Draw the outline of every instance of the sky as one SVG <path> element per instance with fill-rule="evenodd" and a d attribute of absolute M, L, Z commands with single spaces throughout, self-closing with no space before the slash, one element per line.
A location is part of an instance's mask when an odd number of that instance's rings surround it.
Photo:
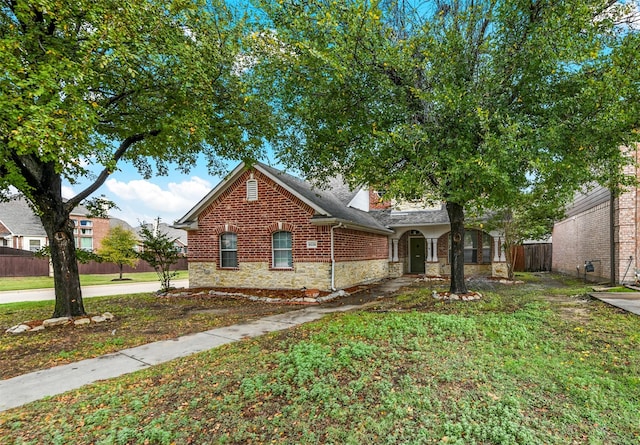
<path fill-rule="evenodd" d="M 162 222 L 170 224 L 184 215 L 224 178 L 217 176 L 212 176 L 207 172 L 206 163 L 202 162 L 200 167 L 196 167 L 188 174 L 184 174 L 174 169 L 169 176 L 157 176 L 147 180 L 142 177 L 133 166 L 126 164 L 119 164 L 120 170 L 113 173 L 92 197 L 98 197 L 102 195 L 116 204 L 119 209 L 113 209 L 109 212 L 110 216 L 122 219 L 134 227 L 138 226 L 142 222 L 150 222 L 160 217 Z M 69 198 L 80 192 L 89 183 L 83 183 L 72 185 L 66 182 L 63 186 L 63 197 Z M 228 163 L 229 171 L 236 167 L 237 163 Z"/>

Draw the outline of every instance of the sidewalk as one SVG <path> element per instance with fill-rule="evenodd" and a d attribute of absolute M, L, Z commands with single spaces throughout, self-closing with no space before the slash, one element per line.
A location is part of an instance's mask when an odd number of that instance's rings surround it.
<path fill-rule="evenodd" d="M 132 282 L 124 282 L 102 285 L 82 286 L 82 294 L 83 298 L 88 298 L 100 296 L 118 295 L 126 293 L 131 293 L 154 292 L 160 289 L 160 283 L 157 281 L 130 283 Z M 55 300 L 54 288 L 47 288 L 45 289 L 19 290 L 11 291 L 4 291 L 0 292 L 0 304 L 29 301 Z M 177 288 L 188 287 L 188 279 L 172 281 L 172 286 Z"/>
<path fill-rule="evenodd" d="M 308 322 L 315 321 L 330 313 L 349 311 L 381 295 L 393 293 L 403 287 L 412 283 L 413 279 L 404 277 L 385 282 L 368 290 L 365 296 L 353 301 L 349 296 L 343 305 L 334 303 L 329 306 L 310 306 L 298 310 L 266 317 L 252 322 L 224 327 L 185 336 L 170 340 L 156 342 L 98 357 L 31 373 L 0 381 L 0 412 L 49 396 L 60 394 L 100 380 L 116 377 L 143 369 L 175 359 L 197 353 L 240 340 L 290 328 Z"/>

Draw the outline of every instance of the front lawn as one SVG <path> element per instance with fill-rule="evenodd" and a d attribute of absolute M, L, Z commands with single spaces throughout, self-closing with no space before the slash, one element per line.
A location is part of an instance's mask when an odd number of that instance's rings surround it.
<path fill-rule="evenodd" d="M 125 282 L 130 283 L 158 281 L 158 276 L 156 272 L 139 272 L 135 273 L 125 273 L 122 278 L 128 281 L 116 281 L 119 277 L 119 273 L 111 274 L 84 274 L 80 275 L 80 282 L 82 286 L 121 283 Z M 53 288 L 54 284 L 53 277 L 42 276 L 36 277 L 2 277 L 0 280 L 0 291 L 6 291 L 36 289 Z M 177 272 L 177 276 L 171 280 L 188 279 L 188 271 L 183 270 Z"/>
<path fill-rule="evenodd" d="M 640 317 L 586 298 L 581 283 L 541 282 L 538 276 L 521 286 L 486 285 L 480 302 L 444 302 L 431 299 L 431 285 L 374 303 L 361 310 L 330 316 L 311 324 L 223 347 L 0 413 L 0 443 L 195 444 L 251 443 L 334 444 L 637 444 L 640 440 Z"/>

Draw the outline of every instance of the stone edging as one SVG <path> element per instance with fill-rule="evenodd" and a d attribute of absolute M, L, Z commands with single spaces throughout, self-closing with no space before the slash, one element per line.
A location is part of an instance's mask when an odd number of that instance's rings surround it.
<path fill-rule="evenodd" d="M 113 314 L 106 312 L 101 315 L 89 316 L 84 316 L 76 318 L 70 317 L 63 317 L 46 319 L 41 322 L 27 322 L 19 324 L 9 328 L 5 331 L 6 333 L 17 334 L 27 332 L 34 332 L 57 326 L 69 325 L 73 324 L 75 326 L 85 325 L 93 323 L 100 323 L 113 320 L 115 318 Z"/>

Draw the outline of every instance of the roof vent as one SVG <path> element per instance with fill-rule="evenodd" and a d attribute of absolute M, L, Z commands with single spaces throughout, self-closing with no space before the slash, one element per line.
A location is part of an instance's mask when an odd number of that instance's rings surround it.
<path fill-rule="evenodd" d="M 257 180 L 253 179 L 249 179 L 246 184 L 246 197 L 247 201 L 257 201 L 258 199 L 258 185 Z"/>

